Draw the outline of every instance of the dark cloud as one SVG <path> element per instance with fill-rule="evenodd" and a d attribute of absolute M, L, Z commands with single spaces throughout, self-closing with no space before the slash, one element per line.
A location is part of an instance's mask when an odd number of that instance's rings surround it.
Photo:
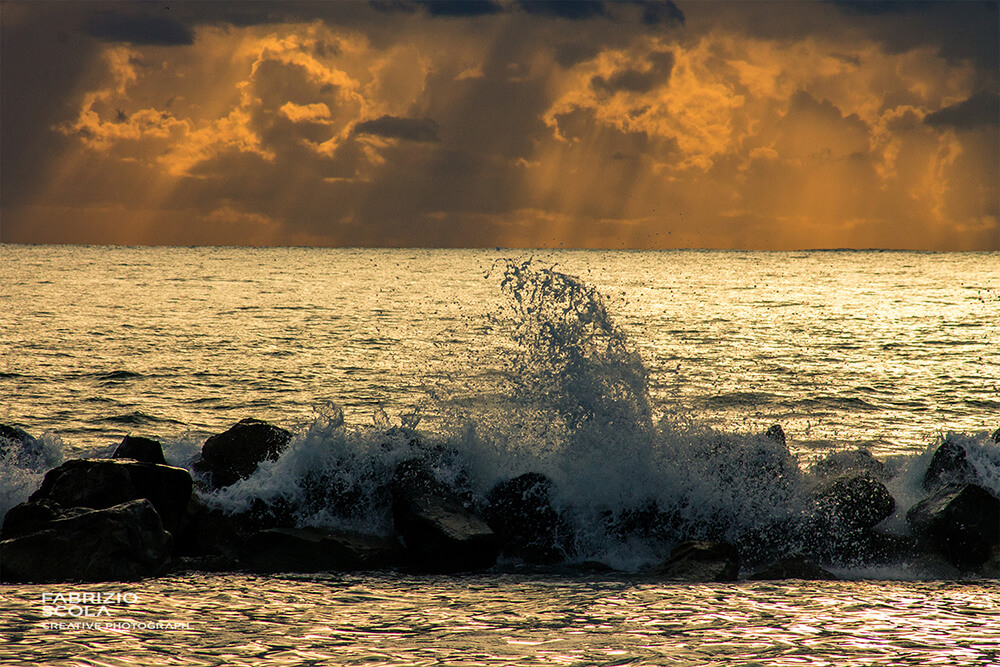
<path fill-rule="evenodd" d="M 846 16 L 872 34 L 894 52 L 902 52 L 918 46 L 930 46 L 938 49 L 941 55 L 949 59 L 969 59 L 980 69 L 981 79 L 996 87 L 998 65 L 1000 61 L 1000 41 L 997 37 L 1000 26 L 998 3 L 994 1 L 982 2 L 972 0 L 963 2 L 834 2 Z"/>
<path fill-rule="evenodd" d="M 1000 96 L 994 93 L 977 93 L 963 101 L 927 115 L 923 121 L 928 125 L 938 128 L 972 129 L 987 126 L 997 126 L 1000 122 Z"/>
<path fill-rule="evenodd" d="M 439 129 L 438 124 L 431 118 L 410 118 L 385 115 L 379 118 L 359 123 L 354 128 L 355 133 L 372 135 L 386 138 L 399 139 L 417 142 L 430 143 L 439 141 L 438 133 Z"/>
<path fill-rule="evenodd" d="M 830 0 L 832 4 L 846 13 L 850 14 L 869 15 L 874 16 L 888 14 L 894 15 L 917 12 L 924 12 L 932 9 L 937 5 L 943 5 L 948 3 L 932 0 Z"/>
<path fill-rule="evenodd" d="M 600 52 L 600 48 L 590 43 L 570 42 L 557 45 L 554 50 L 554 56 L 557 63 L 564 68 L 569 68 L 596 57 Z"/>
<path fill-rule="evenodd" d="M 504 11 L 502 6 L 491 0 L 371 0 L 370 5 L 375 10 L 385 13 L 397 13 L 412 14 L 422 9 L 431 16 L 438 17 L 472 17 L 496 14 Z"/>
<path fill-rule="evenodd" d="M 37 199 L 44 175 L 51 163 L 74 145 L 74 140 L 50 129 L 77 113 L 77 99 L 88 87 L 85 74 L 91 62 L 96 42 L 80 36 L 79 26 L 83 18 L 78 9 L 79 3 L 69 6 L 46 3 L 30 4 L 32 12 L 15 21 L 17 9 L 26 9 L 27 5 L 3 5 L 0 21 L 0 119 L 0 184 L 0 203 L 5 211 Z M 0 241 L 9 237 L 11 216 L 0 216 Z"/>
<path fill-rule="evenodd" d="M 189 45 L 193 43 L 193 35 L 185 25 L 168 15 L 132 14 L 121 13 L 114 9 L 93 14 L 85 22 L 83 28 L 85 33 L 100 40 L 112 42 L 125 42 L 141 45 L 158 45 L 162 46 Z"/>
<path fill-rule="evenodd" d="M 683 25 L 685 22 L 685 16 L 681 10 L 670 0 L 639 0 L 635 3 L 643 8 L 642 21 L 644 24 L 653 26 L 674 23 Z"/>
<path fill-rule="evenodd" d="M 611 94 L 621 91 L 644 93 L 664 83 L 669 79 L 674 63 L 674 55 L 670 52 L 655 52 L 649 56 L 651 64 L 649 69 L 644 71 L 633 69 L 627 69 L 616 72 L 609 77 L 596 76 L 591 81 L 591 85 L 595 90 Z"/>
<path fill-rule="evenodd" d="M 418 0 L 418 3 L 424 6 L 426 11 L 432 16 L 479 16 L 500 13 L 504 8 L 491 0 Z"/>
<path fill-rule="evenodd" d="M 544 15 L 576 20 L 607 16 L 604 3 L 590 0 L 520 0 L 519 5 L 522 10 L 530 14 Z"/>

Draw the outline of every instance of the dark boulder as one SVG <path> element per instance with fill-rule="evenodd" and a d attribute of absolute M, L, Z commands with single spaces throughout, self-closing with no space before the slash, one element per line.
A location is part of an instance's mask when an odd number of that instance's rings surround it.
<path fill-rule="evenodd" d="M 923 480 L 923 486 L 925 490 L 930 491 L 949 484 L 959 484 L 976 481 L 976 474 L 968 460 L 966 451 L 963 446 L 946 438 L 939 446 L 933 455 Z"/>
<path fill-rule="evenodd" d="M 818 486 L 814 494 L 818 517 L 833 529 L 850 530 L 870 528 L 892 515 L 895 509 L 895 500 L 883 483 L 870 474 L 846 474 L 823 482 Z"/>
<path fill-rule="evenodd" d="M 811 517 L 804 521 L 792 535 L 788 543 L 808 557 L 822 564 L 849 567 L 881 566 L 899 564 L 909 559 L 916 549 L 916 542 L 912 537 L 889 534 L 875 529 L 845 526 L 827 518 Z"/>
<path fill-rule="evenodd" d="M 913 533 L 933 549 L 943 555 L 955 566 L 961 568 L 972 568 L 980 566 L 990 558 L 991 549 L 1000 542 L 1000 500 L 985 489 L 975 484 L 957 484 L 943 487 L 911 508 L 907 514 L 907 521 Z"/>
<path fill-rule="evenodd" d="M 662 510 L 657 501 L 654 499 L 635 506 L 622 508 L 618 513 L 608 511 L 604 513 L 606 531 L 620 541 L 627 541 L 631 539 L 637 539 L 643 542 L 662 544 L 666 543 L 673 544 L 682 536 L 678 534 L 683 524 L 676 510 Z"/>
<path fill-rule="evenodd" d="M 750 575 L 749 580 L 784 580 L 789 579 L 812 580 L 838 580 L 837 576 L 823 568 L 799 552 L 780 559 L 757 571 Z"/>
<path fill-rule="evenodd" d="M 859 448 L 851 450 L 845 450 L 832 452 L 814 464 L 812 471 L 815 476 L 822 479 L 828 479 L 848 474 L 867 474 L 879 480 L 885 480 L 887 476 L 885 464 L 875 458 L 867 449 Z"/>
<path fill-rule="evenodd" d="M 7 465 L 13 465 L 24 468 L 37 469 L 54 465 L 57 461 L 57 455 L 47 449 L 42 441 L 35 438 L 19 427 L 0 424 L 0 459 Z"/>
<path fill-rule="evenodd" d="M 157 510 L 168 531 L 175 532 L 178 528 L 192 493 L 192 478 L 186 470 L 174 467 L 126 460 L 102 459 L 77 459 L 68 461 L 46 474 L 40 488 L 29 497 L 29 501 L 49 500 L 63 507 L 82 507 L 102 509 L 140 498 L 148 499 Z"/>
<path fill-rule="evenodd" d="M 194 465 L 197 472 L 208 473 L 211 485 L 215 488 L 223 488 L 248 477 L 255 472 L 261 462 L 268 460 L 276 460 L 291 440 L 291 432 L 256 419 L 248 418 L 239 422 L 223 433 L 209 437 L 203 445 L 201 459 Z"/>
<path fill-rule="evenodd" d="M 551 498 L 552 481 L 541 473 L 526 473 L 498 484 L 487 495 L 483 517 L 498 537 L 502 552 L 508 556 L 521 559 L 529 563 L 550 564 L 565 560 L 567 547 L 571 542 L 570 529 L 568 525 L 552 507 Z"/>
<path fill-rule="evenodd" d="M 0 576 L 4 582 L 38 583 L 72 581 L 125 581 L 155 575 L 163 571 L 169 560 L 172 537 L 164 528 L 151 501 L 140 499 L 103 509 L 88 511 L 73 516 L 52 521 L 42 530 L 0 542 Z"/>
<path fill-rule="evenodd" d="M 12 426 L 4 424 L 0 424 L 0 439 L 21 444 L 28 445 L 33 444 L 37 440 L 19 427 Z"/>
<path fill-rule="evenodd" d="M 408 554 L 414 566 L 427 571 L 444 572 L 472 571 L 490 567 L 495 564 L 499 551 L 499 543 L 496 536 L 485 521 L 473 512 L 457 494 L 438 481 L 423 461 L 416 459 L 399 464 L 391 481 L 393 519 L 396 531 L 402 538 Z"/>
<path fill-rule="evenodd" d="M 765 437 L 782 445 L 786 445 L 786 436 L 780 424 L 775 424 L 768 428 L 764 435 Z"/>
<path fill-rule="evenodd" d="M 251 530 L 250 523 L 244 515 L 229 515 L 218 509 L 210 509 L 198 497 L 193 495 L 184 516 L 181 528 L 176 536 L 176 552 L 182 556 L 199 558 L 210 557 L 217 557 L 236 561 Z"/>
<path fill-rule="evenodd" d="M 257 532 L 249 538 L 242 561 L 249 569 L 259 572 L 297 572 L 350 571 L 379 569 L 397 564 L 401 560 L 402 549 L 397 539 L 343 531 L 314 528 L 274 528 Z"/>
<path fill-rule="evenodd" d="M 55 520 L 67 518 L 90 511 L 86 508 L 64 508 L 49 500 L 37 500 L 39 501 L 21 503 L 10 509 L 4 517 L 0 539 L 6 540 L 22 536 L 43 530 Z"/>
<path fill-rule="evenodd" d="M 692 582 L 728 582 L 735 581 L 739 575 L 740 561 L 738 550 L 732 545 L 724 542 L 686 541 L 678 544 L 673 548 L 669 559 L 647 571 L 647 574 L 659 578 Z"/>
<path fill-rule="evenodd" d="M 142 462 L 164 465 L 166 464 L 161 445 L 158 441 L 143 437 L 126 435 L 115 451 L 112 458 L 119 459 L 130 459 Z"/>

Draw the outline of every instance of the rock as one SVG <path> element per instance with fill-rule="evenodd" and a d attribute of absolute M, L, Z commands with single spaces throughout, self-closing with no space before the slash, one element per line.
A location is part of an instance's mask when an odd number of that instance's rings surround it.
<path fill-rule="evenodd" d="M 494 565 L 499 552 L 499 543 L 496 536 L 485 521 L 470 510 L 457 495 L 435 479 L 424 463 L 418 459 L 400 463 L 391 482 L 393 516 L 395 529 L 402 538 L 408 554 L 417 568 L 438 572 L 454 572 L 484 569 Z"/>
<path fill-rule="evenodd" d="M 939 446 L 933 456 L 924 477 L 923 486 L 925 490 L 930 491 L 949 484 L 958 484 L 977 481 L 975 472 L 967 458 L 967 454 L 963 446 L 951 440 L 945 439 Z"/>
<path fill-rule="evenodd" d="M 196 496 L 192 496 L 176 540 L 176 552 L 186 557 L 199 558 L 219 557 L 235 561 L 239 555 L 250 531 L 246 517 L 228 515 L 217 509 L 210 509 Z"/>
<path fill-rule="evenodd" d="M 12 454 L 17 458 L 32 451 L 37 448 L 37 440 L 21 428 L 0 424 L 0 456 L 6 457 L 7 455 Z"/>
<path fill-rule="evenodd" d="M 295 572 L 352 571 L 384 568 L 399 563 L 403 549 L 395 538 L 316 528 L 274 528 L 256 532 L 248 541 L 243 562 L 251 569 L 258 572 Z"/>
<path fill-rule="evenodd" d="M 223 433 L 209 437 L 203 445 L 201 458 L 194 466 L 198 472 L 209 473 L 211 485 L 215 488 L 223 488 L 250 476 L 264 460 L 276 460 L 281 452 L 286 448 L 291 438 L 291 432 L 255 419 L 247 418 L 239 422 Z"/>
<path fill-rule="evenodd" d="M 895 509 L 895 501 L 885 485 L 870 474 L 855 474 L 849 473 L 821 483 L 814 494 L 817 507 L 817 516 L 831 524 L 833 528 L 852 530 L 870 528 L 892 515 Z"/>
<path fill-rule="evenodd" d="M 502 552 L 508 556 L 518 558 L 530 563 L 549 564 L 564 561 L 566 554 L 566 545 L 570 543 L 569 527 L 552 507 L 550 494 L 552 483 L 550 479 L 539 473 L 525 473 L 515 478 L 499 483 L 488 493 L 483 516 L 490 527 L 497 535 Z"/>
<path fill-rule="evenodd" d="M 140 499 L 103 509 L 87 511 L 71 517 L 54 520 L 43 530 L 3 541 L 0 545 L 0 576 L 4 582 L 38 583 L 72 581 L 116 581 L 133 580 L 160 573 L 168 563 L 172 537 L 164 528 L 150 500 Z"/>
<path fill-rule="evenodd" d="M 687 541 L 678 544 L 673 548 L 669 559 L 650 569 L 647 573 L 655 577 L 692 582 L 728 582 L 735 581 L 739 573 L 740 561 L 738 551 L 733 545 L 723 542 Z"/>
<path fill-rule="evenodd" d="M 192 480 L 190 474 L 182 468 L 118 459 L 78 459 L 68 461 L 46 474 L 40 488 L 29 497 L 29 501 L 49 500 L 63 507 L 82 507 L 102 509 L 140 498 L 146 498 L 153 504 L 167 529 L 174 533 L 178 528 L 192 493 Z"/>
<path fill-rule="evenodd" d="M 1000 542 L 1000 500 L 985 489 L 975 484 L 957 484 L 943 487 L 911 508 L 907 514 L 907 521 L 913 533 L 947 558 L 955 567 L 966 568 L 978 567 L 989 559 L 992 548 Z"/>
<path fill-rule="evenodd" d="M 786 436 L 780 424 L 774 424 L 764 433 L 765 437 L 774 441 L 782 445 L 786 445 Z"/>
<path fill-rule="evenodd" d="M 982 576 L 995 579 L 1000 579 L 1000 544 L 991 546 L 990 554 L 987 560 L 982 567 Z"/>
<path fill-rule="evenodd" d="M 801 553 L 796 553 L 780 559 L 762 569 L 755 572 L 748 578 L 752 580 L 781 580 L 790 579 L 813 580 L 838 580 L 837 576 L 813 562 Z"/>
<path fill-rule="evenodd" d="M 126 435 L 115 451 L 112 458 L 117 459 L 130 459 L 142 462 L 164 465 L 166 464 L 161 445 L 158 441 L 143 437 Z"/>
<path fill-rule="evenodd" d="M 996 443 L 1000 443 L 1000 428 L 999 428 L 991 434 L 991 439 Z"/>
<path fill-rule="evenodd" d="M 56 464 L 56 456 L 51 452 L 47 451 L 43 442 L 35 438 L 19 427 L 0 424 L 0 457 L 6 465 L 14 465 L 24 468 L 38 469 Z"/>
<path fill-rule="evenodd" d="M 857 447 L 857 449 L 832 452 L 812 466 L 812 471 L 815 476 L 822 479 L 827 479 L 848 474 L 867 474 L 879 480 L 883 480 L 887 478 L 885 464 L 875 458 L 867 449 Z"/>
<path fill-rule="evenodd" d="M 607 533 L 623 543 L 636 538 L 639 542 L 662 545 L 675 544 L 680 538 L 679 532 L 683 525 L 676 510 L 665 511 L 661 509 L 658 502 L 654 499 L 632 507 L 625 507 L 617 513 L 606 512 L 604 516 Z"/>
<path fill-rule="evenodd" d="M 4 518 L 0 539 L 6 540 L 40 531 L 44 529 L 55 520 L 67 518 L 90 510 L 83 508 L 64 508 L 51 501 L 45 500 L 21 503 L 10 509 Z"/>

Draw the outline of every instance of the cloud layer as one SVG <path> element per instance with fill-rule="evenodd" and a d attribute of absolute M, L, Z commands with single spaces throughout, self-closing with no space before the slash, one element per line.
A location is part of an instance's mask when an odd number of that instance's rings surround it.
<path fill-rule="evenodd" d="M 879 7 L 849 3 L 690 3 L 651 1 L 626 3 L 560 2 L 184 3 L 170 5 L 5 3 L 2 46 L 2 241 L 102 243 L 764 248 L 861 247 L 1000 250 L 998 215 L 998 87 L 995 3 L 924 3 Z"/>

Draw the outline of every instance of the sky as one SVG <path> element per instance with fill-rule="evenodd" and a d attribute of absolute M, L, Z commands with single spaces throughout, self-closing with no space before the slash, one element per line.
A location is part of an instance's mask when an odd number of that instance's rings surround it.
<path fill-rule="evenodd" d="M 0 3 L 0 242 L 81 244 L 645 248 L 1000 250 L 1000 52 L 997 2 L 690 2 L 659 0 L 620 2 L 523 2 L 518 0 L 322 2 L 4 2 Z"/>

